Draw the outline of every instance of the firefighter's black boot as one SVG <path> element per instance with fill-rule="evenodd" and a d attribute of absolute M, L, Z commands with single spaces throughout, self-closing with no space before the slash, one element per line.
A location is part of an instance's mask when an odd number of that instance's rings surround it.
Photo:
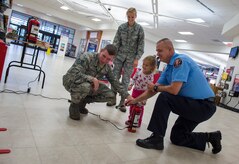
<path fill-rule="evenodd" d="M 88 110 L 86 107 L 85 109 L 86 103 L 87 102 L 83 101 L 79 103 L 79 112 L 82 114 L 88 114 Z"/>
<path fill-rule="evenodd" d="M 74 120 L 80 120 L 80 118 L 79 105 L 74 103 L 71 103 L 69 109 L 69 117 Z"/>
<path fill-rule="evenodd" d="M 212 145 L 213 149 L 212 147 L 212 153 L 215 154 L 219 153 L 221 151 L 222 147 L 221 142 L 222 136 L 220 131 L 216 131 L 214 132 L 206 133 L 208 134 L 208 138 L 207 142 L 208 142 Z"/>
<path fill-rule="evenodd" d="M 164 148 L 164 144 L 163 137 L 155 135 L 156 134 L 152 133 L 151 136 L 145 139 L 137 139 L 136 142 L 137 145 L 144 148 L 151 149 L 163 150 Z"/>

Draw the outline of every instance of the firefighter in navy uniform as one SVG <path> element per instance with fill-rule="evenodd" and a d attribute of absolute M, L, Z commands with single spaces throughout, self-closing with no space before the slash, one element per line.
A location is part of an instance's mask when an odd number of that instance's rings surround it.
<path fill-rule="evenodd" d="M 145 139 L 138 139 L 136 142 L 137 145 L 144 148 L 163 150 L 164 146 L 163 140 L 167 128 L 167 124 L 170 112 L 177 113 L 178 117 L 172 128 L 170 138 L 172 143 L 179 146 L 183 146 L 199 150 L 204 151 L 207 143 L 212 144 L 212 153 L 216 154 L 220 152 L 222 148 L 221 143 L 222 136 L 220 131 L 210 132 L 193 132 L 197 125 L 204 121 L 208 120 L 216 111 L 216 106 L 214 103 L 214 96 L 215 96 L 202 72 L 194 61 L 186 55 L 175 53 L 174 48 L 172 43 L 167 37 L 157 42 L 156 48 L 157 54 L 161 61 L 167 63 L 167 66 L 156 84 L 152 83 L 148 85 L 148 90 L 138 97 L 134 99 L 129 99 L 126 103 L 127 105 L 134 104 L 149 98 L 159 92 L 161 92 L 157 98 L 151 118 L 147 129 L 152 132 L 151 136 Z"/>

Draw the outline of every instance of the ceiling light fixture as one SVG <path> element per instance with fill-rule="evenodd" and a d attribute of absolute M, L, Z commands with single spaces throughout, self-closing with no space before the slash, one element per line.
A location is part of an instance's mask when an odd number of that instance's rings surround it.
<path fill-rule="evenodd" d="M 101 19 L 95 18 L 90 19 L 97 22 L 101 21 Z"/>
<path fill-rule="evenodd" d="M 178 32 L 179 34 L 184 35 L 194 35 L 194 33 L 190 32 Z"/>
<path fill-rule="evenodd" d="M 190 19 L 185 19 L 192 22 L 201 23 L 205 23 L 205 21 L 200 18 L 194 18 Z"/>
<path fill-rule="evenodd" d="M 66 6 L 61 6 L 60 8 L 64 10 L 68 10 L 70 9 Z"/>
<path fill-rule="evenodd" d="M 182 43 L 186 43 L 188 41 L 184 40 L 173 40 L 176 42 Z"/>

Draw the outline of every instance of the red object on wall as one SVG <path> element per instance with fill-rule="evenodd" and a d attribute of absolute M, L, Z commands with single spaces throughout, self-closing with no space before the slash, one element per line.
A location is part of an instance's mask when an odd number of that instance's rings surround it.
<path fill-rule="evenodd" d="M 6 53 L 7 52 L 7 48 L 6 44 L 2 41 L 0 39 L 0 80 L 1 82 L 2 73 L 4 65 Z"/>
<path fill-rule="evenodd" d="M 30 18 L 28 22 L 27 37 L 27 41 L 32 43 L 36 43 L 37 41 L 39 30 L 40 22 L 35 18 Z"/>

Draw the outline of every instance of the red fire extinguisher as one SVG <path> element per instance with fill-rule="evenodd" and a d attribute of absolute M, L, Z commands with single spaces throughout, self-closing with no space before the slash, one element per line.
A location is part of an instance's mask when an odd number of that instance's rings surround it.
<path fill-rule="evenodd" d="M 40 23 L 36 17 L 31 17 L 28 19 L 27 28 L 27 41 L 32 43 L 36 43 L 37 41 L 39 31 Z"/>
<path fill-rule="evenodd" d="M 133 104 L 132 112 L 130 116 L 130 124 L 128 128 L 128 131 L 134 133 L 136 132 L 136 128 L 140 127 L 139 126 L 139 120 L 142 110 L 141 106 L 139 104 L 135 104 L 134 106 Z"/>

